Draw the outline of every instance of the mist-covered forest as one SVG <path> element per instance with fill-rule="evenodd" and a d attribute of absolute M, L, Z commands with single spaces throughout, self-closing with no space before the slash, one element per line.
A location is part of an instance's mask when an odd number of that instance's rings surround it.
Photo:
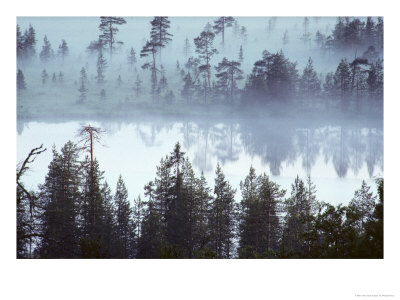
<path fill-rule="evenodd" d="M 17 22 L 17 131 L 19 135 L 34 122 L 84 122 L 72 142 L 66 136 L 61 145 L 43 135 L 17 165 L 17 258 L 383 258 L 383 155 L 383 17 L 160 17 L 38 18 L 18 17 Z M 183 144 L 177 143 L 178 135 L 173 136 L 174 147 L 157 159 L 159 164 L 151 166 L 152 178 L 138 189 L 128 191 L 125 174 L 140 172 L 127 162 L 117 181 L 110 186 L 102 161 L 97 158 L 97 146 L 101 147 L 106 131 L 89 121 L 136 124 L 136 129 L 147 149 L 153 147 L 158 129 L 182 122 Z M 319 158 L 325 163 L 332 163 L 336 177 L 344 180 L 351 168 L 360 185 L 333 205 L 318 196 L 311 170 L 321 168 Z M 241 183 L 235 186 L 224 171 L 228 163 L 235 164 L 243 154 L 260 158 L 260 165 L 238 165 Z M 284 188 L 276 181 L 285 167 L 299 158 L 307 176 L 291 178 L 290 188 Z M 40 158 L 52 152 L 46 173 L 34 189 L 24 183 Z M 137 145 L 113 145 L 117 153 L 127 151 L 149 162 L 146 152 L 138 152 Z M 150 136 L 140 130 L 140 122 L 152 124 Z M 184 151 L 198 147 L 198 151 L 190 159 Z M 106 159 L 117 165 L 117 154 Z M 217 163 L 212 165 L 207 155 L 216 157 Z M 200 149 L 199 141 L 206 145 Z"/>
<path fill-rule="evenodd" d="M 19 119 L 89 117 L 132 117 L 143 114 L 206 115 L 225 116 L 243 114 L 249 110 L 262 115 L 270 114 L 274 107 L 287 115 L 314 111 L 331 114 L 338 110 L 379 114 L 382 108 L 383 86 L 383 18 L 318 17 L 290 18 L 235 18 L 231 17 L 199 18 L 170 18 L 166 17 L 144 18 L 101 17 L 97 18 L 17 18 L 17 81 L 18 99 L 17 110 Z M 38 23 L 40 30 L 30 23 Z"/>

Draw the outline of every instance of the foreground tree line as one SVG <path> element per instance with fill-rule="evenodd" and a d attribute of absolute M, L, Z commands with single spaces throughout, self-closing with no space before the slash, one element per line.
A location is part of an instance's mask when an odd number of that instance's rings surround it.
<path fill-rule="evenodd" d="M 38 191 L 27 191 L 21 179 L 37 155 L 46 150 L 41 147 L 33 149 L 17 171 L 17 258 L 383 258 L 383 179 L 378 179 L 378 201 L 364 181 L 347 206 L 336 206 L 316 200 L 316 189 L 310 178 L 305 181 L 297 177 L 292 185 L 290 194 L 285 199 L 286 191 L 269 179 L 265 173 L 257 175 L 253 167 L 240 185 L 241 199 L 238 204 L 234 199 L 236 191 L 227 181 L 219 164 L 216 168 L 213 190 L 209 187 L 203 174 L 196 176 L 189 160 L 184 155 L 178 142 L 172 152 L 161 159 L 154 180 L 145 185 L 144 192 L 146 199 L 136 198 L 132 207 L 128 199 L 128 192 L 121 176 L 119 177 L 114 196 L 103 177 L 97 161 L 89 158 L 79 159 L 81 148 L 69 140 L 59 152 L 53 147 L 53 157 L 44 183 L 40 185 Z"/>

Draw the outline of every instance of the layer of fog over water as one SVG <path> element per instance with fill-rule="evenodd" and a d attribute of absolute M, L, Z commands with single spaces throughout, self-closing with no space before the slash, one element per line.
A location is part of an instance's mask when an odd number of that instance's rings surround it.
<path fill-rule="evenodd" d="M 339 126 L 307 127 L 293 127 L 291 123 L 287 126 L 281 120 L 259 121 L 248 120 L 244 121 L 218 122 L 205 120 L 199 121 L 187 121 L 154 119 L 136 122 L 95 122 L 97 121 L 53 123 L 32 122 L 19 125 L 17 160 L 22 160 L 27 153 L 41 141 L 49 150 L 38 157 L 34 168 L 25 178 L 26 185 L 31 188 L 44 181 L 48 165 L 52 158 L 51 149 L 53 143 L 59 150 L 68 139 L 77 140 L 75 134 L 80 127 L 90 122 L 94 125 L 105 129 L 107 133 L 104 137 L 104 146 L 95 145 L 95 155 L 105 173 L 105 178 L 114 189 L 120 173 L 125 180 L 131 199 L 139 194 L 143 197 L 143 186 L 155 177 L 156 168 L 161 158 L 173 150 L 174 144 L 178 141 L 192 162 L 197 175 L 203 170 L 209 185 L 214 184 L 214 173 L 217 162 L 221 163 L 226 176 L 234 187 L 238 189 L 235 199 L 240 200 L 239 182 L 245 179 L 251 164 L 258 173 L 264 172 L 290 193 L 290 187 L 297 175 L 304 179 L 310 174 L 317 187 L 317 198 L 335 204 L 349 202 L 363 179 L 375 190 L 374 177 L 383 175 L 383 138 L 382 127 L 358 127 L 353 124 Z"/>
<path fill-rule="evenodd" d="M 45 64 L 36 59 L 30 63 L 19 61 L 18 66 L 24 73 L 27 90 L 17 96 L 17 162 L 23 160 L 32 148 L 43 144 L 48 150 L 37 158 L 23 179 L 27 188 L 36 189 L 38 184 L 43 183 L 52 157 L 51 149 L 53 145 L 59 150 L 69 140 L 78 141 L 76 134 L 81 126 L 91 124 L 106 130 L 103 139 L 105 146 L 96 144 L 94 152 L 107 181 L 114 191 L 119 174 L 124 178 L 131 202 L 140 193 L 143 199 L 143 186 L 154 178 L 160 159 L 171 152 L 178 141 L 190 159 L 198 176 L 203 170 L 209 185 L 213 188 L 216 163 L 220 161 L 227 179 L 237 191 L 235 199 L 240 200 L 239 182 L 245 178 L 252 164 L 258 174 L 264 172 L 287 190 L 286 196 L 290 196 L 290 187 L 297 175 L 304 179 L 310 174 L 317 188 L 317 199 L 335 204 L 349 202 L 364 179 L 376 191 L 374 177 L 383 177 L 383 121 L 381 104 L 365 106 L 361 109 L 356 106 L 345 116 L 340 115 L 338 106 L 332 105 L 332 116 L 325 109 L 325 99 L 316 103 L 319 111 L 302 115 L 300 110 L 290 108 L 290 102 L 285 102 L 277 113 L 269 111 L 241 116 L 239 102 L 233 112 L 228 110 L 225 118 L 207 116 L 215 111 L 213 105 L 205 109 L 194 102 L 192 106 L 181 95 L 183 81 L 177 69 L 177 60 L 182 68 L 190 56 L 197 57 L 193 41 L 208 23 L 212 24 L 216 17 L 170 17 L 172 40 L 157 56 L 157 64 L 164 66 L 169 88 L 175 96 L 173 105 L 151 105 L 150 86 L 150 71 L 140 68 L 149 58 L 140 58 L 140 51 L 150 35 L 152 17 L 125 17 L 127 23 L 120 26 L 117 38 L 124 45 L 118 45 L 111 62 L 107 52 L 104 53 L 108 66 L 105 72 L 105 97 L 101 99 L 99 87 L 95 84 L 97 54 L 91 55 L 86 52 L 86 47 L 99 36 L 99 17 L 82 18 L 21 17 L 16 20 L 23 33 L 30 23 L 36 31 L 37 44 L 36 53 L 40 52 L 45 34 L 56 53 L 62 38 L 67 41 L 70 53 L 61 64 L 59 57 Z M 247 28 L 247 34 L 234 34 L 232 27 L 225 30 L 225 46 L 221 46 L 221 35 L 215 36 L 214 45 L 219 51 L 211 60 L 212 70 L 225 57 L 231 60 L 238 60 L 239 48 L 243 47 L 243 61 L 241 67 L 245 77 L 251 73 L 255 61 L 261 59 L 263 50 L 275 53 L 281 50 L 291 62 L 296 62 L 300 76 L 310 56 L 321 82 L 329 71 L 334 73 L 342 57 L 346 57 L 350 62 L 366 48 L 346 50 L 340 53 L 323 53 L 316 48 L 314 41 L 316 30 L 328 36 L 335 27 L 336 17 L 311 18 L 307 29 L 312 35 L 311 41 L 305 44 L 300 38 L 304 32 L 303 17 L 273 18 L 237 17 L 238 24 Z M 80 71 L 84 66 L 88 76 L 88 92 L 85 104 L 77 105 Z M 134 96 L 133 87 L 138 75 L 142 79 L 144 92 L 140 97 Z M 137 62 L 132 70 L 126 62 L 131 46 L 135 50 Z M 51 75 L 64 73 L 64 83 L 51 84 Z M 42 84 L 41 74 L 44 67 L 49 75 L 48 84 Z M 190 43 L 189 53 L 184 53 L 184 42 L 187 37 Z M 237 83 L 240 90 L 245 86 L 245 79 Z M 282 37 L 287 29 L 288 41 L 284 44 Z M 122 80 L 122 85 L 116 86 L 118 75 Z M 216 111 L 224 112 L 224 108 L 216 106 Z M 315 108 L 313 103 L 308 108 Z M 142 115 L 142 107 L 146 113 Z"/>

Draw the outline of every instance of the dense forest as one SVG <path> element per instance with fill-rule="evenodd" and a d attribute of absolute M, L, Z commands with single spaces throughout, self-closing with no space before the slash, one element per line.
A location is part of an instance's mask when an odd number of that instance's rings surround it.
<path fill-rule="evenodd" d="M 374 195 L 364 181 L 347 206 L 340 205 L 336 206 L 318 201 L 315 196 L 316 188 L 310 177 L 303 180 L 297 176 L 290 191 L 285 191 L 264 173 L 258 175 L 252 166 L 240 185 L 240 192 L 233 188 L 226 179 L 221 166 L 217 165 L 213 187 L 208 186 L 203 174 L 195 175 L 191 164 L 177 143 L 173 151 L 161 159 L 156 169 L 156 177 L 144 187 L 145 200 L 138 196 L 131 205 L 128 199 L 128 191 L 121 175 L 118 180 L 114 195 L 105 181 L 98 161 L 91 156 L 80 159 L 82 152 L 86 150 L 69 140 L 59 152 L 53 147 L 53 156 L 44 183 L 40 185 L 38 191 L 26 191 L 23 182 L 23 177 L 37 156 L 46 150 L 41 146 L 33 149 L 17 170 L 17 258 L 383 258 L 383 178 L 377 178 L 378 196 Z M 234 195 L 241 192 L 241 201 L 235 202 Z M 88 133 L 97 129 L 91 127 L 85 127 Z"/>
<path fill-rule="evenodd" d="M 133 41 L 118 41 L 118 32 L 130 21 L 120 17 L 100 17 L 98 38 L 88 43 L 84 53 L 72 55 L 67 41 L 62 39 L 56 50 L 45 34 L 39 50 L 36 30 L 30 25 L 26 30 L 17 25 L 17 66 L 18 118 L 42 117 L 50 112 L 54 116 L 80 116 L 95 115 L 110 116 L 147 109 L 156 114 L 155 107 L 162 107 L 164 114 L 170 106 L 173 113 L 192 114 L 207 107 L 227 107 L 239 112 L 261 105 L 283 104 L 284 109 L 300 107 L 324 110 L 328 107 L 338 107 L 359 112 L 363 107 L 373 111 L 382 107 L 383 93 L 383 18 L 360 18 L 338 17 L 333 29 L 322 28 L 320 18 L 304 18 L 299 29 L 296 24 L 292 32 L 286 29 L 280 41 L 281 50 L 275 51 L 268 50 L 270 43 L 275 44 L 276 40 L 268 40 L 273 34 L 277 35 L 277 18 L 269 18 L 264 36 L 267 47 L 260 54 L 250 52 L 254 43 L 260 44 L 259 37 L 252 42 L 245 26 L 239 24 L 239 18 L 227 17 L 216 18 L 212 24 L 207 23 L 195 38 L 177 42 L 172 33 L 171 22 L 168 17 L 153 17 L 148 38 L 143 38 L 141 48 L 124 47 Z M 303 68 L 298 68 L 298 63 L 285 54 L 290 44 L 309 53 L 308 61 Z M 178 53 L 172 52 L 168 47 L 175 44 L 182 48 Z M 312 56 L 329 64 L 315 65 Z M 163 54 L 165 49 L 169 50 L 168 55 Z"/>

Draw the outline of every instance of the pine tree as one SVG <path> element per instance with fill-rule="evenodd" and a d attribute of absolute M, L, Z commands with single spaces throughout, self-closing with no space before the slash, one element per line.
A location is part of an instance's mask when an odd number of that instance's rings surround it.
<path fill-rule="evenodd" d="M 51 45 L 45 34 L 44 41 L 44 45 L 42 46 L 42 50 L 40 53 L 40 57 L 41 61 L 45 64 L 49 62 L 53 57 L 54 56 L 54 52 L 51 48 Z"/>
<path fill-rule="evenodd" d="M 64 63 L 65 57 L 69 55 L 69 49 L 65 40 L 63 38 L 62 41 L 60 45 L 59 44 L 58 54 L 62 59 L 62 63 Z"/>
<path fill-rule="evenodd" d="M 218 88 L 222 90 L 222 92 L 226 97 L 230 99 L 231 105 L 233 105 L 234 99 L 234 95 L 237 90 L 237 81 L 243 79 L 243 72 L 240 68 L 240 62 L 234 61 L 229 61 L 224 57 L 222 61 L 215 68 L 217 72 L 216 76 L 218 80 L 217 84 Z"/>
<path fill-rule="evenodd" d="M 52 78 L 52 82 L 53 84 L 57 82 L 57 78 L 55 73 L 53 73 Z"/>
<path fill-rule="evenodd" d="M 306 66 L 300 79 L 300 86 L 299 84 L 301 94 L 306 97 L 313 97 L 318 96 L 321 90 L 321 83 L 316 72 L 313 67 L 313 63 L 311 57 L 310 57 Z"/>
<path fill-rule="evenodd" d="M 152 64 L 148 63 L 143 64 L 142 67 L 144 69 L 150 69 L 151 71 L 151 83 L 152 81 L 151 89 L 151 93 L 153 97 L 153 102 L 156 98 L 155 95 L 157 87 L 157 74 L 158 70 L 156 66 L 155 54 L 156 54 L 158 46 L 158 44 L 154 42 L 150 41 L 146 41 L 146 43 L 143 47 L 140 54 L 140 57 L 146 57 L 150 55 L 151 53 L 152 59 Z"/>
<path fill-rule="evenodd" d="M 194 42 L 196 47 L 196 51 L 199 55 L 199 59 L 203 62 L 199 67 L 200 73 L 205 73 L 206 75 L 208 87 L 210 90 L 211 86 L 210 78 L 211 76 L 211 68 L 210 61 L 212 56 L 218 52 L 213 46 L 213 42 L 215 35 L 212 31 L 203 31 L 198 37 L 194 39 Z"/>
<path fill-rule="evenodd" d="M 109 16 L 107 17 L 103 16 L 101 17 L 100 18 L 100 23 L 99 28 L 102 33 L 103 34 L 99 35 L 99 40 L 101 40 L 103 44 L 108 45 L 109 50 L 110 54 L 110 62 L 112 59 L 112 54 L 114 49 L 115 49 L 114 45 L 115 43 L 122 44 L 124 43 L 115 39 L 115 38 L 119 30 L 116 26 L 117 25 L 121 25 L 126 23 L 125 19 L 121 17 L 115 17 Z"/>
<path fill-rule="evenodd" d="M 212 248 L 215 253 L 217 258 L 232 258 L 233 254 L 233 242 L 236 212 L 234 197 L 236 190 L 234 190 L 226 179 L 219 164 L 217 164 L 214 192 L 215 197 L 211 205 L 210 227 L 211 227 L 211 243 Z"/>
<path fill-rule="evenodd" d="M 46 70 L 44 68 L 41 74 L 42 82 L 43 85 L 45 85 L 48 79 L 48 74 Z"/>
<path fill-rule="evenodd" d="M 23 72 L 19 69 L 18 68 L 17 77 L 17 91 L 25 90 L 26 89 L 26 85 Z"/>
<path fill-rule="evenodd" d="M 86 97 L 88 89 L 86 86 L 87 82 L 87 76 L 86 71 L 84 67 L 83 66 L 80 72 L 79 87 L 79 89 L 78 90 L 80 94 L 79 97 L 79 102 L 83 103 L 86 99 Z"/>
<path fill-rule="evenodd" d="M 160 57 L 161 59 L 161 48 L 164 48 L 171 40 L 172 34 L 169 33 L 168 30 L 170 27 L 170 22 L 167 17 L 154 17 L 154 18 L 151 22 L 152 27 L 151 32 L 151 42 L 159 48 Z"/>
<path fill-rule="evenodd" d="M 40 188 L 40 192 L 39 196 L 43 213 L 41 214 L 42 234 L 42 239 L 39 248 L 40 258 L 75 258 L 79 257 L 79 206 L 81 194 L 80 191 L 81 181 L 80 164 L 78 160 L 79 152 L 79 147 L 70 141 L 64 145 L 59 154 L 53 147 L 53 159 L 49 166 L 49 170 L 44 184 Z"/>
<path fill-rule="evenodd" d="M 104 78 L 104 74 L 106 67 L 107 69 L 107 64 L 106 60 L 103 55 L 102 52 L 99 52 L 96 67 L 97 65 L 97 77 L 96 75 L 97 82 L 98 84 L 103 85 L 105 81 Z"/>
<path fill-rule="evenodd" d="M 214 21 L 214 25 L 213 27 L 215 34 L 216 34 L 222 33 L 222 45 L 224 45 L 225 39 L 225 28 L 228 27 L 232 27 L 232 26 L 235 21 L 236 20 L 232 17 L 231 16 L 227 17 L 220 17 Z"/>

